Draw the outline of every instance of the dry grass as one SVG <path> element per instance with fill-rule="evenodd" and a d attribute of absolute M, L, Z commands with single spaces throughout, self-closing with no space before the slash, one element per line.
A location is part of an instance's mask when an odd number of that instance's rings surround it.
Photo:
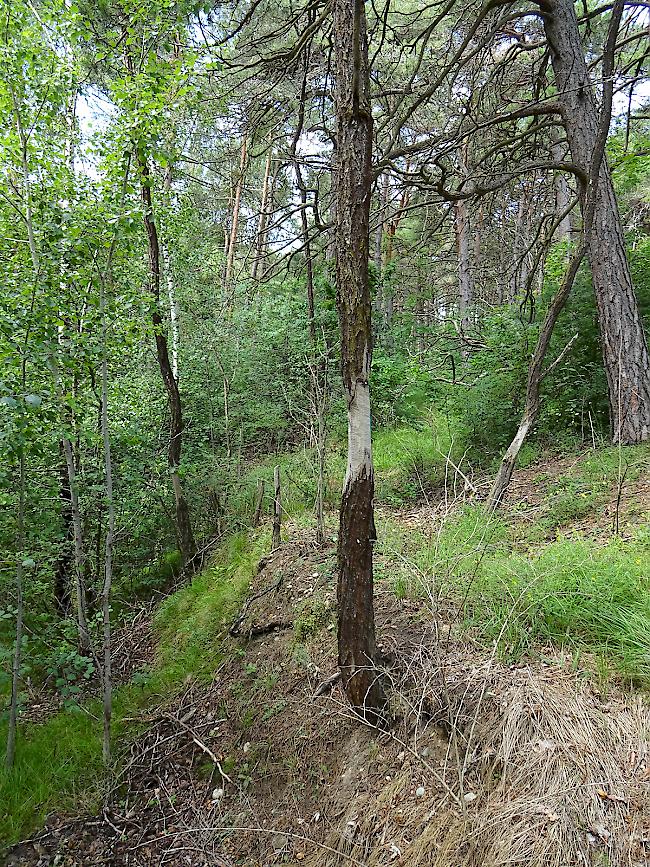
<path fill-rule="evenodd" d="M 650 713 L 640 698 L 615 698 L 606 702 L 562 667 L 538 666 L 509 667 L 450 648 L 445 658 L 420 652 L 420 676 L 409 663 L 403 705 L 413 710 L 419 693 L 421 715 L 418 726 L 411 717 L 411 756 L 421 755 L 428 728 L 446 731 L 445 758 L 408 761 L 386 787 L 362 803 L 355 802 L 341 826 L 331 833 L 326 843 L 343 854 L 319 851 L 307 862 L 312 867 L 331 867 L 354 860 L 370 867 L 392 864 L 425 865 L 432 867 L 493 867 L 514 864 L 530 867 L 574 865 L 640 865 L 649 863 L 650 847 Z M 414 797 L 415 785 L 422 785 L 424 796 Z"/>

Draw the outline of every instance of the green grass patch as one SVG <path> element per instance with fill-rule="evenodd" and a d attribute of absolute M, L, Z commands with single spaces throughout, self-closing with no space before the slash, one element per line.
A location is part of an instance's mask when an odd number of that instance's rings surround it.
<path fill-rule="evenodd" d="M 155 616 L 154 625 L 158 635 L 159 670 L 152 675 L 154 679 L 171 679 L 176 682 L 190 672 L 195 676 L 210 675 L 219 660 L 219 644 L 224 628 L 234 616 L 240 601 L 246 592 L 258 561 L 269 548 L 269 533 L 265 531 L 252 537 L 242 531 L 228 538 L 211 564 L 184 587 L 162 602 Z"/>
<path fill-rule="evenodd" d="M 462 459 L 461 438 L 450 422 L 437 413 L 431 413 L 414 422 L 390 429 L 378 429 L 373 436 L 373 453 L 376 476 L 376 488 L 377 498 L 384 503 L 397 506 L 405 502 L 416 500 L 425 495 L 444 480 L 447 455 L 456 464 Z"/>
<path fill-rule="evenodd" d="M 650 683 L 650 578 L 647 571 L 650 547 L 642 538 L 634 541 L 613 540 L 605 545 L 578 537 L 560 538 L 546 546 L 536 555 L 509 554 L 491 558 L 483 563 L 469 593 L 466 612 L 469 623 L 474 626 L 488 639 L 498 641 L 501 649 L 508 657 L 517 657 L 539 644 L 550 641 L 578 652 L 584 650 L 600 655 L 626 676 L 645 683 Z"/>
<path fill-rule="evenodd" d="M 624 490 L 625 484 L 636 480 L 642 473 L 650 473 L 650 446 L 645 444 L 621 449 L 612 446 L 595 450 L 579 460 L 568 473 L 558 478 L 551 486 L 542 504 L 541 513 L 537 522 L 540 530 L 549 531 L 586 517 L 596 508 L 610 497 L 611 493 L 616 490 L 620 478 Z"/>
<path fill-rule="evenodd" d="M 650 684 L 650 576 L 646 565 L 650 560 L 650 533 L 641 527 L 633 540 L 614 539 L 604 544 L 572 534 L 521 553 L 509 526 L 500 518 L 488 519 L 477 505 L 453 512 L 439 529 L 433 526 L 429 535 L 407 531 L 390 519 L 379 522 L 377 580 L 390 580 L 397 597 L 446 598 L 457 604 L 466 627 L 489 644 L 497 643 L 501 656 L 512 661 L 550 642 L 570 650 L 577 656 L 586 651 L 635 682 Z"/>
<path fill-rule="evenodd" d="M 116 690 L 114 695 L 113 742 L 117 747 L 132 738 L 139 726 L 131 721 L 141 710 L 154 707 L 175 693 L 187 676 L 210 678 L 220 658 L 219 642 L 225 625 L 230 621 L 248 587 L 257 562 L 268 548 L 268 533 L 251 536 L 242 532 L 228 538 L 204 571 L 162 603 L 155 617 L 154 626 L 158 633 L 158 657 L 156 665 L 151 671 L 137 674 L 132 682 Z M 98 701 L 83 708 L 76 707 L 57 713 L 41 725 L 20 725 L 15 766 L 9 771 L 0 766 L 0 850 L 26 836 L 53 811 L 92 809 L 98 804 L 107 774 L 101 762 L 101 709 Z M 0 742 L 6 742 L 6 722 L 0 725 Z"/>
<path fill-rule="evenodd" d="M 444 479 L 447 454 L 456 463 L 462 459 L 461 435 L 454 425 L 440 414 L 429 412 L 408 423 L 393 427 L 378 428 L 373 431 L 373 454 L 375 467 L 377 499 L 385 503 L 396 506 L 416 500 L 429 492 Z M 282 507 L 284 516 L 295 518 L 314 509 L 317 493 L 317 465 L 315 448 L 304 448 L 269 456 L 246 471 L 232 488 L 228 500 L 228 510 L 236 524 L 249 525 L 254 511 L 259 479 L 265 484 L 264 514 L 269 515 L 272 507 L 274 466 L 280 466 Z M 346 468 L 345 444 L 332 435 L 327 445 L 325 502 L 331 508 L 337 508 Z"/>

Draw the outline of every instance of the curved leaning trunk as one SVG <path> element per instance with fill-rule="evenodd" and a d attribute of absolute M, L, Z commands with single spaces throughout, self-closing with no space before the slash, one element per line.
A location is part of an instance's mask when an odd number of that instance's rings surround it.
<path fill-rule="evenodd" d="M 615 443 L 632 444 L 650 439 L 650 356 L 626 255 L 624 237 L 610 170 L 604 157 L 600 167 L 595 204 L 595 214 L 588 251 L 595 295 L 604 365 L 607 379 L 612 439 Z M 563 118 L 573 161 L 587 176 L 598 134 L 598 115 L 580 36 L 573 0 L 545 0 L 541 5 L 546 36 L 551 50 L 551 59 L 563 111 Z"/>
<path fill-rule="evenodd" d="M 183 428 L 182 405 L 177 381 L 174 374 L 170 358 L 163 320 L 158 307 L 160 299 L 160 247 L 157 229 L 153 216 L 151 189 L 151 178 L 146 157 L 141 152 L 138 156 L 141 175 L 141 194 L 143 206 L 143 217 L 147 238 L 149 266 L 150 289 L 154 302 L 154 308 L 152 314 L 157 357 L 162 380 L 168 396 L 170 412 L 170 424 L 168 454 L 168 461 L 175 501 L 176 528 L 183 565 L 191 564 L 197 552 L 190 516 L 189 506 L 185 497 L 179 471 L 181 457 Z"/>
<path fill-rule="evenodd" d="M 376 667 L 377 658 L 373 604 L 374 480 L 372 456 L 369 379 L 372 349 L 370 288 L 368 274 L 371 177 L 372 120 L 370 104 L 365 10 L 363 0 L 334 0 L 334 37 L 336 65 L 337 154 L 335 176 L 336 220 L 336 268 L 337 302 L 341 333 L 341 368 L 348 409 L 348 460 L 340 511 L 338 596 L 338 652 L 343 685 L 351 705 L 364 719 L 373 724 L 382 723 L 386 701 Z"/>

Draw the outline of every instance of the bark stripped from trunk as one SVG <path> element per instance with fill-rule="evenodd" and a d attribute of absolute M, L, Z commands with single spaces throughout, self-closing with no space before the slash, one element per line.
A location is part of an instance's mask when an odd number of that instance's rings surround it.
<path fill-rule="evenodd" d="M 138 156 L 141 176 L 141 195 L 143 206 L 143 218 L 147 236 L 150 284 L 150 289 L 154 302 L 152 316 L 158 362 L 161 375 L 168 397 L 170 410 L 170 435 L 168 451 L 168 461 L 175 498 L 175 515 L 179 546 L 184 565 L 190 565 L 197 551 L 192 528 L 188 504 L 185 497 L 179 473 L 182 445 L 183 420 L 181 398 L 170 360 L 163 320 L 159 309 L 160 295 L 160 248 L 157 229 L 153 215 L 151 188 L 152 180 L 146 158 L 141 152 Z"/>
<path fill-rule="evenodd" d="M 334 0 L 334 40 L 336 64 L 337 153 L 335 181 L 336 215 L 336 267 L 337 301 L 341 332 L 341 359 L 343 383 L 348 404 L 348 462 L 340 513 L 338 599 L 338 648 L 342 682 L 350 703 L 363 718 L 374 725 L 383 721 L 386 702 L 376 666 L 377 656 L 373 605 L 374 479 L 371 443 L 369 375 L 371 362 L 371 302 L 368 276 L 372 130 L 365 9 L 363 0 Z"/>
<path fill-rule="evenodd" d="M 600 167 L 595 204 L 595 217 L 588 251 L 596 300 L 604 365 L 607 378 L 612 438 L 615 443 L 632 444 L 650 439 L 650 359 L 646 337 L 632 283 L 621 222 L 609 167 L 604 157 Z M 598 115 L 580 36 L 573 0 L 544 0 L 542 7 L 544 26 L 551 53 L 551 57 L 572 159 L 587 175 L 598 135 Z"/>

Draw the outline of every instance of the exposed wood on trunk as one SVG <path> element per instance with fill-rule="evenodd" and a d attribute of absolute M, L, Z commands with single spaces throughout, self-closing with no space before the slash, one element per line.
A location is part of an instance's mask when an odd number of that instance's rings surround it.
<path fill-rule="evenodd" d="M 647 341 L 631 278 L 624 237 L 610 170 L 604 157 L 598 174 L 594 221 L 588 252 L 596 301 L 604 365 L 607 378 L 612 440 L 624 444 L 638 443 L 650 438 L 650 360 Z M 573 161 L 587 175 L 598 135 L 598 114 L 580 36 L 573 0 L 544 0 L 542 7 L 544 28 L 551 51 L 551 59 L 561 103 L 563 119 Z M 583 213 L 586 198 L 583 194 Z"/>
<path fill-rule="evenodd" d="M 343 686 L 350 703 L 363 718 L 375 725 L 383 720 L 386 701 L 377 667 L 373 596 L 374 476 L 372 457 L 369 380 L 372 348 L 371 303 L 368 275 L 369 249 L 369 218 L 371 194 L 372 120 L 370 97 L 365 7 L 363 0 L 334 0 L 333 32 L 336 76 L 335 96 L 337 123 L 337 153 L 335 178 L 336 218 L 336 268 L 337 302 L 341 332 L 341 369 L 348 410 L 348 460 L 340 511 L 338 598 L 338 647 Z"/>

